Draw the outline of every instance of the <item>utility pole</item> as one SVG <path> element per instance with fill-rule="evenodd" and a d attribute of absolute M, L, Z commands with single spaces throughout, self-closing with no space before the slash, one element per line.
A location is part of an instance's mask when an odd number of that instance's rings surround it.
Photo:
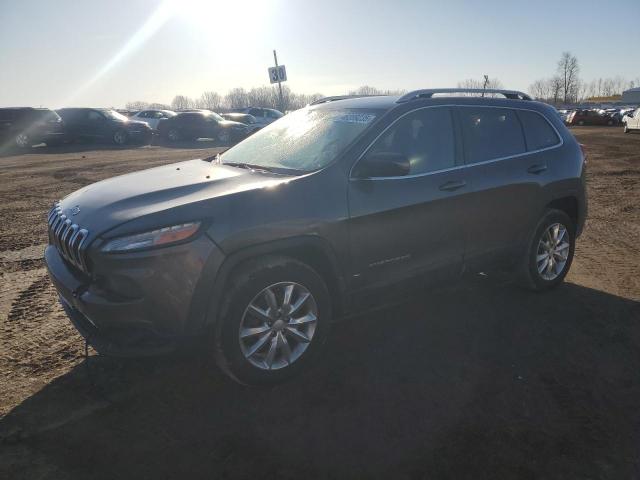
<path fill-rule="evenodd" d="M 278 83 L 279 93 L 279 101 L 280 111 L 284 113 L 283 96 L 282 88 L 281 84 L 281 80 L 279 79 L 277 83 Z M 278 70 L 278 63 L 276 51 L 274 48 L 273 52 L 276 71 Z"/>

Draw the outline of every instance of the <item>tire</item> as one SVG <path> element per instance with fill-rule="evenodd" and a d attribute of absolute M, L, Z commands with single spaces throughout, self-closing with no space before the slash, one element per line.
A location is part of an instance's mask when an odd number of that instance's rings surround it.
<path fill-rule="evenodd" d="M 584 126 L 585 123 L 584 120 L 579 120 L 578 123 L 579 126 Z"/>
<path fill-rule="evenodd" d="M 128 139 L 128 135 L 126 131 L 121 129 L 119 129 L 114 132 L 112 139 L 115 144 L 121 146 L 126 144 Z"/>
<path fill-rule="evenodd" d="M 279 383 L 305 370 L 322 349 L 328 335 L 331 316 L 331 305 L 329 293 L 323 279 L 309 266 L 288 257 L 272 256 L 247 262 L 233 274 L 229 285 L 227 299 L 220 312 L 221 326 L 214 341 L 217 362 L 220 368 L 234 380 L 244 385 L 263 385 Z M 272 304 L 281 308 L 284 313 L 279 317 L 279 310 L 269 307 L 267 289 L 273 293 Z M 241 337 L 241 328 L 248 334 L 250 329 L 254 329 L 252 334 Z M 285 303 L 285 295 L 289 288 L 289 304 Z M 261 314 L 252 309 L 252 304 Z"/>
<path fill-rule="evenodd" d="M 625 123 L 623 131 L 625 134 L 629 133 L 629 130 L 626 123 Z"/>
<path fill-rule="evenodd" d="M 614 124 L 615 123 L 611 120 L 610 119 L 607 123 L 608 126 L 613 126 Z"/>
<path fill-rule="evenodd" d="M 526 252 L 523 256 L 519 270 L 519 284 L 525 288 L 535 291 L 543 291 L 557 287 L 565 278 L 571 266 L 575 248 L 575 224 L 565 212 L 555 209 L 548 209 L 539 221 L 532 235 L 527 244 Z M 549 267 L 548 257 L 546 263 L 544 258 L 538 261 L 539 256 L 547 253 L 543 243 L 543 239 L 551 239 L 553 235 L 553 230 L 557 225 L 565 229 L 565 234 L 559 229 L 558 237 L 562 240 L 555 246 L 557 254 L 552 255 L 554 260 Z M 538 267 L 546 267 L 541 273 Z M 550 237 L 545 236 L 550 230 Z M 564 250 L 568 250 L 565 257 Z M 564 247 L 565 243 L 569 245 Z"/>
<path fill-rule="evenodd" d="M 180 140 L 181 136 L 178 130 L 174 128 L 167 130 L 166 139 L 171 142 L 176 142 Z"/>
<path fill-rule="evenodd" d="M 32 145 L 31 139 L 29 135 L 26 133 L 22 132 L 17 134 L 14 138 L 14 142 L 17 148 L 24 149 L 31 147 Z"/>

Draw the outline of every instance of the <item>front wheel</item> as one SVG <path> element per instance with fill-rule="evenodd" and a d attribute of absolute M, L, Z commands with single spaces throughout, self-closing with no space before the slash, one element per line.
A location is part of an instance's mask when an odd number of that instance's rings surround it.
<path fill-rule="evenodd" d="M 116 145 L 120 145 L 120 146 L 124 145 L 127 141 L 128 137 L 127 133 L 125 130 L 119 129 L 114 132 L 113 137 L 113 141 Z"/>
<path fill-rule="evenodd" d="M 575 224 L 564 211 L 552 209 L 547 211 L 538 223 L 533 235 L 529 241 L 526 253 L 522 261 L 520 276 L 521 284 L 525 287 L 535 291 L 540 291 L 554 288 L 563 281 L 567 274 L 572 262 L 575 246 Z"/>
<path fill-rule="evenodd" d="M 221 316 L 222 326 L 219 337 L 216 341 L 219 366 L 236 381 L 245 384 L 270 384 L 282 381 L 304 370 L 320 350 L 327 338 L 331 313 L 329 294 L 324 281 L 312 268 L 291 258 L 274 256 L 250 262 L 238 271 L 232 279 L 227 302 Z"/>

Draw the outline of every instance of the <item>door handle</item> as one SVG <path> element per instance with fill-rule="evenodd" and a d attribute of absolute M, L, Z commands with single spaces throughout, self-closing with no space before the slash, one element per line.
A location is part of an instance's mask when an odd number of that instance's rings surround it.
<path fill-rule="evenodd" d="M 440 191 L 453 191 L 461 188 L 467 185 L 465 181 L 449 181 L 439 186 Z"/>
<path fill-rule="evenodd" d="M 543 164 L 534 164 L 527 169 L 527 172 L 533 174 L 539 174 L 547 170 L 547 165 Z"/>

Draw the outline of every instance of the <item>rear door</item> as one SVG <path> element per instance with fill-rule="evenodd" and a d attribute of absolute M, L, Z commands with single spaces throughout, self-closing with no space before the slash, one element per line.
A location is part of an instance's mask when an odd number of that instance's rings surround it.
<path fill-rule="evenodd" d="M 411 168 L 405 176 L 370 178 L 351 178 L 349 183 L 350 249 L 354 287 L 385 284 L 426 272 L 433 272 L 436 279 L 460 273 L 463 258 L 468 191 L 465 170 L 461 157 L 456 155 L 456 137 L 451 109 L 447 107 L 429 107 L 412 111 L 399 118 L 378 137 L 361 158 L 360 163 L 375 153 L 386 152 L 407 156 Z"/>
<path fill-rule="evenodd" d="M 546 183 L 555 153 L 550 150 L 561 144 L 558 133 L 539 112 L 495 107 L 461 107 L 456 108 L 464 140 L 465 159 L 469 178 L 473 186 L 470 219 L 465 259 L 471 268 L 489 268 L 505 263 L 518 253 L 543 206 L 542 186 Z"/>

